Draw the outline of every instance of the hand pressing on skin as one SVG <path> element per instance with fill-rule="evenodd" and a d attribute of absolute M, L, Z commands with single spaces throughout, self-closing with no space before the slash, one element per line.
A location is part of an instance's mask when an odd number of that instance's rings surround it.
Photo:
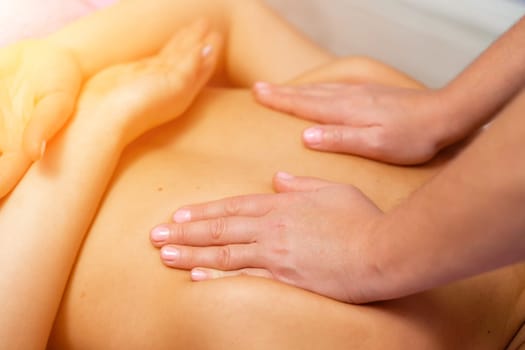
<path fill-rule="evenodd" d="M 161 248 L 161 258 L 164 264 L 170 267 L 184 269 L 193 269 L 191 275 L 194 282 L 238 275 L 250 275 L 270 278 L 345 302 L 361 303 L 390 297 L 388 288 L 375 287 L 379 274 L 373 262 L 369 260 L 368 250 L 373 239 L 374 225 L 384 215 L 366 196 L 353 186 L 338 184 L 316 179 L 295 177 L 280 172 L 274 179 L 274 187 L 280 193 L 274 194 L 241 196 L 182 208 L 175 213 L 174 222 L 157 226 L 151 232 L 151 240 L 154 246 Z"/>
<path fill-rule="evenodd" d="M 306 146 L 315 150 L 353 154 L 385 162 L 406 165 L 422 163 L 434 157 L 439 150 L 465 136 L 464 131 L 456 125 L 454 110 L 441 90 L 428 90 L 394 87 L 371 84 L 318 84 L 299 86 L 277 86 L 259 82 L 254 88 L 255 97 L 262 105 L 322 124 L 308 129 L 303 133 L 303 139 Z"/>
<path fill-rule="evenodd" d="M 45 148 L 46 143 L 65 123 L 72 113 L 83 78 L 80 68 L 73 54 L 69 51 L 44 40 L 33 40 L 19 43 L 0 50 L 0 198 L 7 194 L 16 184 L 26 171 L 32 161 L 39 159 Z"/>

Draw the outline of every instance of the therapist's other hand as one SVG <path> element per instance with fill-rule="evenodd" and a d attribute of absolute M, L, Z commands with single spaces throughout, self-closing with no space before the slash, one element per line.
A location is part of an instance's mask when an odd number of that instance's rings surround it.
<path fill-rule="evenodd" d="M 434 157 L 438 151 L 448 144 L 452 133 L 446 121 L 450 119 L 440 91 L 403 88 L 371 84 L 318 84 L 299 86 L 281 86 L 264 83 L 259 83 L 254 86 L 254 94 L 258 102 L 270 108 L 322 124 L 305 130 L 303 134 L 303 140 L 307 147 L 317 150 L 353 154 L 385 162 L 404 165 L 423 163 Z"/>
<path fill-rule="evenodd" d="M 295 177 L 279 172 L 274 179 L 274 188 L 281 193 L 264 195 L 250 195 L 225 199 L 204 204 L 184 207 L 174 214 L 174 222 L 155 227 L 151 232 L 151 242 L 161 249 L 161 258 L 165 265 L 175 268 L 192 269 L 192 280 L 199 281 L 241 275 L 250 275 L 270 278 L 345 302 L 361 303 L 384 298 L 383 290 L 372 286 L 379 272 L 368 259 L 367 250 L 373 239 L 374 224 L 383 214 L 364 194 L 354 187 L 311 178 Z"/>
<path fill-rule="evenodd" d="M 9 192 L 21 178 L 32 161 L 39 159 L 44 150 L 46 142 L 63 126 L 72 113 L 79 92 L 83 77 L 81 70 L 72 53 L 67 50 L 43 40 L 32 40 L 18 43 L 0 50 L 0 198 Z"/>

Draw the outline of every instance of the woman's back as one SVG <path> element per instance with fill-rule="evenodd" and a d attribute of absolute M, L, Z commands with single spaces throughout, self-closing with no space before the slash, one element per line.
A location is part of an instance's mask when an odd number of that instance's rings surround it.
<path fill-rule="evenodd" d="M 412 348 L 439 349 L 465 348 L 490 349 L 505 347 L 525 317 L 525 304 L 521 296 L 525 283 L 523 266 L 512 267 L 444 288 L 401 300 L 366 306 L 347 305 L 270 281 L 248 278 L 239 278 L 203 283 L 190 283 L 188 272 L 172 270 L 161 266 L 157 251 L 148 243 L 148 231 L 155 223 L 168 220 L 169 211 L 183 204 L 244 193 L 271 191 L 270 178 L 276 170 L 284 170 L 299 174 L 316 176 L 357 185 L 384 209 L 390 208 L 438 170 L 443 159 L 419 168 L 394 167 L 354 157 L 306 151 L 298 136 L 307 123 L 257 107 L 246 91 L 208 90 L 186 116 L 162 128 L 149 133 L 130 146 L 121 159 L 121 163 L 80 254 L 60 310 L 50 342 L 50 348 L 189 348 L 193 349 L 278 348 L 376 349 L 385 347 L 405 349 L 408 342 Z"/>

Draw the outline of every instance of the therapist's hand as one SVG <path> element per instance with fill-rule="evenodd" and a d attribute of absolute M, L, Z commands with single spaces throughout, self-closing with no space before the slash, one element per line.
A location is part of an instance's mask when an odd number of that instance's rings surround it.
<path fill-rule="evenodd" d="M 238 275 L 250 275 L 270 278 L 345 302 L 360 303 L 387 298 L 387 290 L 376 286 L 379 274 L 375 262 L 371 262 L 368 255 L 371 242 L 374 242 L 374 225 L 383 214 L 365 195 L 353 186 L 338 184 L 316 179 L 295 177 L 280 172 L 274 179 L 274 186 L 279 194 L 253 195 L 230 198 L 204 204 L 184 207 L 175 213 L 174 222 L 157 226 L 151 232 L 151 242 L 161 249 L 161 260 L 170 268 L 193 269 L 191 274 L 193 281 L 200 281 Z"/>
<path fill-rule="evenodd" d="M 67 50 L 43 40 L 33 40 L 19 43 L 0 50 L 0 198 L 10 191 L 24 174 L 31 162 L 40 158 L 45 148 L 46 143 L 65 123 L 72 113 L 83 78 L 83 75 L 72 53 Z"/>
<path fill-rule="evenodd" d="M 454 124 L 446 121 L 453 119 L 449 101 L 444 101 L 444 93 L 438 90 L 427 90 L 403 88 L 370 84 L 318 84 L 298 86 L 281 86 L 259 83 L 254 86 L 254 94 L 258 102 L 268 107 L 321 124 L 305 130 L 303 140 L 307 147 L 317 150 L 352 154 L 390 163 L 406 165 L 422 163 L 431 159 L 441 149 L 455 140 L 457 132 L 454 128 Z"/>

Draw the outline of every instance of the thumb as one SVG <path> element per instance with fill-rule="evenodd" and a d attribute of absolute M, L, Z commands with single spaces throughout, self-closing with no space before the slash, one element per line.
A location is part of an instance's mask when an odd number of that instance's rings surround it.
<path fill-rule="evenodd" d="M 275 190 L 280 193 L 287 192 L 301 192 L 312 191 L 331 186 L 336 184 L 335 183 L 328 181 L 311 177 L 297 177 L 284 172 L 279 172 L 274 175 L 273 181 L 273 185 Z"/>
<path fill-rule="evenodd" d="M 57 133 L 64 125 L 73 112 L 74 102 L 73 97 L 64 92 L 56 92 L 47 96 L 38 102 L 28 125 L 25 130 L 23 143 L 25 151 L 32 160 L 37 160 L 41 158 L 45 143 Z"/>
<path fill-rule="evenodd" d="M 310 128 L 304 131 L 303 136 L 303 140 L 306 146 L 315 150 L 342 153 L 358 155 L 374 159 L 380 158 L 381 152 L 380 148 L 382 141 L 379 137 L 377 127 L 356 127 L 337 125 L 324 125 Z"/>

